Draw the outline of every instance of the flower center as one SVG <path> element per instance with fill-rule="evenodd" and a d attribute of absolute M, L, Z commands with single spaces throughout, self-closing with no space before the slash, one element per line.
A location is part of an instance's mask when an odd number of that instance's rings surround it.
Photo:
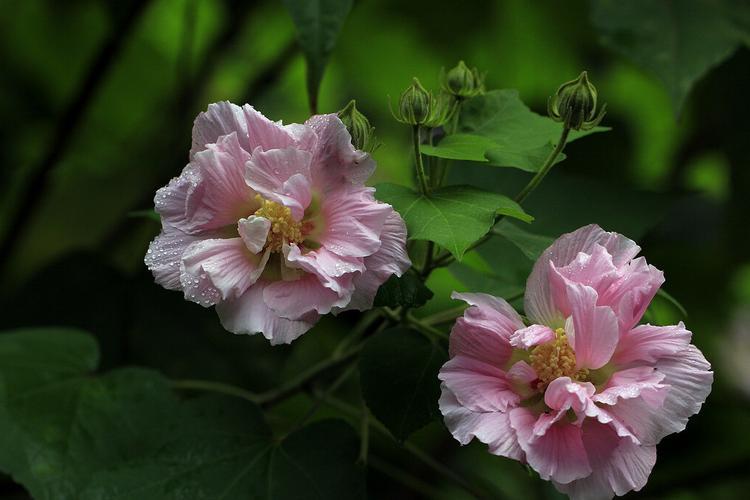
<path fill-rule="evenodd" d="M 271 225 L 269 230 L 264 248 L 269 249 L 273 252 L 279 252 L 285 243 L 299 243 L 303 241 L 302 227 L 302 223 L 295 221 L 289 208 L 272 201 L 264 199 L 259 195 L 256 195 L 256 200 L 261 204 L 260 208 L 255 211 L 254 215 L 265 218 L 270 221 Z"/>
<path fill-rule="evenodd" d="M 556 379 L 563 376 L 568 376 L 575 380 L 585 380 L 588 376 L 588 369 L 576 370 L 576 357 L 572 348 L 568 342 L 566 334 L 563 328 L 559 328 L 555 330 L 556 339 L 552 341 L 535 347 L 530 354 L 531 365 L 536 372 L 541 382 L 538 387 L 541 391 L 551 382 Z"/>

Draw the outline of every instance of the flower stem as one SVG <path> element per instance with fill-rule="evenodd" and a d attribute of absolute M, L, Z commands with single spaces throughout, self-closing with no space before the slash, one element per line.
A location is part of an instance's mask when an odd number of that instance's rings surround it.
<path fill-rule="evenodd" d="M 422 157 L 421 148 L 420 125 L 414 125 L 412 130 L 414 155 L 415 157 L 415 164 L 421 193 L 426 196 L 429 192 L 429 187 Z"/>
<path fill-rule="evenodd" d="M 174 389 L 193 390 L 212 392 L 241 398 L 256 404 L 260 404 L 260 395 L 230 384 L 206 380 L 188 379 L 181 379 L 169 382 Z"/>
<path fill-rule="evenodd" d="M 551 169 L 560 153 L 562 152 L 566 144 L 570 128 L 563 126 L 562 132 L 557 144 L 553 150 L 548 156 L 541 168 L 536 174 L 515 198 L 515 201 L 520 204 L 534 191 Z"/>

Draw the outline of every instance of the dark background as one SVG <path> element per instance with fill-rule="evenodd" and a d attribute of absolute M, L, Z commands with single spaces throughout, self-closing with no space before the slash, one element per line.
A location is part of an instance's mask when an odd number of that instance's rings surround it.
<path fill-rule="evenodd" d="M 327 354 L 356 318 L 352 315 L 326 319 L 292 346 L 272 347 L 260 337 L 237 337 L 223 331 L 213 313 L 155 285 L 142 260 L 148 243 L 158 231 L 158 223 L 136 212 L 152 209 L 152 195 L 186 164 L 192 120 L 208 103 L 226 99 L 251 103 L 270 118 L 299 123 L 307 118 L 303 60 L 294 43 L 294 26 L 280 2 L 241 0 L 5 1 L 0 9 L 0 326 L 75 325 L 95 333 L 103 351 L 102 371 L 130 363 L 157 368 L 170 377 L 220 380 L 263 391 Z M 374 181 L 411 182 L 408 129 L 392 120 L 387 106 L 416 75 L 429 87 L 437 88 L 439 70 L 462 59 L 486 72 L 488 88 L 517 88 L 525 102 L 540 113 L 558 85 L 587 69 L 609 111 L 603 123 L 613 130 L 578 141 L 566 149 L 567 158 L 529 200 L 527 209 L 538 219 L 528 230 L 551 237 L 593 221 L 638 240 L 649 262 L 666 271 L 666 290 L 688 310 L 687 317 L 662 299 L 651 312 L 651 319 L 668 324 L 683 318 L 717 374 L 714 388 L 702 412 L 691 420 L 686 431 L 663 440 L 649 485 L 633 498 L 745 498 L 750 484 L 750 245 L 748 230 L 750 207 L 749 49 L 740 47 L 698 81 L 678 113 L 666 89 L 654 76 L 601 43 L 586 1 L 358 1 L 342 32 L 321 88 L 320 112 L 335 112 L 353 97 L 371 120 L 384 145 L 374 153 L 379 165 Z M 437 421 L 412 438 L 457 471 L 471 470 L 497 485 L 510 498 L 555 498 L 552 487 L 532 478 L 516 463 L 490 455 L 477 443 L 461 449 Z M 531 264 L 506 244 L 494 241 L 483 250 L 484 262 L 473 264 L 520 285 Z M 513 194 L 529 177 L 522 172 L 464 164 L 454 167 L 452 177 Z M 385 441 L 373 443 L 380 452 L 430 485 L 438 498 L 461 498 L 465 495 L 413 462 L 395 446 Z M 450 289 L 466 289 L 455 270 L 437 272 L 429 282 L 436 296 L 426 311 L 448 308 Z M 368 484 L 372 498 L 420 498 L 379 471 L 369 471 Z M 303 395 L 272 411 L 271 422 L 282 428 L 306 407 Z M 23 489 L 0 477 L 0 496 L 25 499 Z"/>

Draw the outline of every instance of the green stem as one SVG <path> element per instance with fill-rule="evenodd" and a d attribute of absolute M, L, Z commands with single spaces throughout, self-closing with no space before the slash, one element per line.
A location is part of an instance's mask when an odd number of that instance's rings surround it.
<path fill-rule="evenodd" d="M 457 317 L 462 315 L 467 306 L 463 305 L 441 311 L 432 315 L 420 319 L 426 325 L 432 326 L 440 324 L 454 321 Z"/>
<path fill-rule="evenodd" d="M 170 382 L 171 386 L 176 389 L 187 390 L 194 390 L 212 392 L 237 397 L 258 404 L 260 403 L 260 395 L 230 384 L 205 380 L 185 379 L 175 380 Z"/>
<path fill-rule="evenodd" d="M 463 478 L 450 469 L 433 458 L 417 446 L 407 441 L 403 444 L 403 448 L 413 456 L 438 473 L 442 477 L 448 478 L 470 494 L 478 498 L 491 498 L 486 493 L 468 482 Z M 328 405 L 349 416 L 356 419 L 361 417 L 359 410 L 346 403 L 335 398 L 329 397 L 324 400 Z M 375 419 L 369 418 L 370 426 L 384 436 L 391 438 L 391 434 L 385 426 Z"/>
<path fill-rule="evenodd" d="M 422 157 L 421 150 L 420 125 L 414 125 L 412 130 L 414 155 L 417 174 L 421 193 L 425 195 L 429 194 L 429 187 Z"/>
<path fill-rule="evenodd" d="M 549 155 L 540 169 L 527 185 L 522 190 L 515 198 L 515 201 L 520 204 L 534 191 L 551 169 L 554 164 L 556 159 L 565 147 L 570 130 L 567 126 L 563 126 L 563 130 L 557 144 L 553 150 Z"/>
<path fill-rule="evenodd" d="M 405 319 L 407 323 L 417 329 L 429 335 L 445 340 L 449 339 L 449 335 L 442 331 L 432 326 L 425 323 L 419 319 L 408 313 Z"/>

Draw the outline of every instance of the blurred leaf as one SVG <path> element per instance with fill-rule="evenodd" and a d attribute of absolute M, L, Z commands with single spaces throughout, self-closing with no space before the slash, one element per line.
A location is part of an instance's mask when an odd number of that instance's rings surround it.
<path fill-rule="evenodd" d="M 504 89 L 491 91 L 466 102 L 461 109 L 458 134 L 446 136 L 437 146 L 425 146 L 421 149 L 427 155 L 459 160 L 485 162 L 491 166 L 513 167 L 530 172 L 537 172 L 561 136 L 562 125 L 531 111 L 520 99 L 517 91 L 512 89 Z M 601 126 L 589 131 L 570 133 L 568 141 L 572 141 L 589 134 L 609 130 Z M 557 162 L 562 161 L 565 156 L 559 156 Z"/>
<path fill-rule="evenodd" d="M 128 213 L 128 217 L 149 219 L 150 220 L 161 223 L 161 217 L 155 210 L 151 209 L 152 210 L 144 210 L 132 211 Z"/>
<path fill-rule="evenodd" d="M 377 418 L 389 429 L 396 439 L 403 442 L 412 433 L 439 416 L 437 404 L 440 394 L 438 371 L 447 358 L 446 354 L 439 345 L 428 340 L 416 331 L 407 328 L 399 327 L 386 330 L 368 340 L 362 352 L 359 363 L 363 396 L 368 407 Z"/>
<path fill-rule="evenodd" d="M 554 239 L 550 237 L 533 234 L 513 224 L 506 220 L 503 220 L 495 226 L 493 232 L 504 237 L 516 246 L 526 256 L 532 261 L 536 261 L 545 249 L 550 246 Z"/>
<path fill-rule="evenodd" d="M 679 2 L 669 1 L 632 0 L 625 2 L 613 0 L 595 0 L 593 4 L 592 19 L 594 25 L 601 33 L 603 43 L 630 59 L 642 68 L 658 77 L 669 93 L 675 110 L 680 110 L 692 86 L 714 66 L 726 59 L 742 43 L 750 43 L 750 6 L 747 2 L 730 0 L 683 0 Z"/>
<path fill-rule="evenodd" d="M 481 271 L 462 263 L 455 263 L 448 268 L 452 274 L 465 286 L 467 291 L 486 293 L 499 297 L 505 298 L 507 300 L 517 298 L 523 294 L 524 286 L 509 281 L 490 272 Z"/>
<path fill-rule="evenodd" d="M 496 214 L 503 214 L 527 222 L 534 220 L 517 203 L 503 195 L 486 191 L 470 186 L 450 186 L 434 190 L 427 196 L 421 195 L 404 186 L 386 183 L 377 186 L 377 194 L 380 199 L 392 205 L 399 212 L 406 222 L 410 239 L 417 239 L 434 241 L 447 249 L 459 260 L 468 247 L 486 233 L 492 225 Z"/>
<path fill-rule="evenodd" d="M 155 372 L 132 368 L 118 370 L 102 376 L 90 376 L 99 358 L 94 338 L 82 332 L 56 329 L 10 331 L 0 335 L 0 468 L 12 474 L 37 499 L 66 500 L 128 498 L 148 499 L 207 498 L 243 499 L 248 498 L 364 498 L 364 477 L 356 462 L 359 443 L 352 428 L 338 421 L 317 422 L 280 440 L 273 437 L 258 408 L 247 401 L 214 396 L 181 402 L 174 398 L 167 381 Z"/>
<path fill-rule="evenodd" d="M 663 289 L 660 288 L 657 292 L 657 296 L 659 296 L 663 298 L 678 310 L 685 319 L 688 315 L 687 311 L 683 305 L 675 298 L 670 294 Z"/>
<path fill-rule="evenodd" d="M 409 272 L 400 277 L 393 275 L 378 289 L 374 302 L 375 307 L 380 307 L 384 306 L 393 308 L 401 306 L 417 308 L 423 305 L 433 297 L 433 292 L 426 287 L 420 278 L 413 273 Z"/>
<path fill-rule="evenodd" d="M 353 4 L 353 0 L 282 0 L 290 13 L 297 30 L 297 36 L 307 64 L 307 87 L 310 106 L 313 111 L 317 112 L 318 91 L 323 77 L 325 67 L 334 48 L 338 35 Z"/>

